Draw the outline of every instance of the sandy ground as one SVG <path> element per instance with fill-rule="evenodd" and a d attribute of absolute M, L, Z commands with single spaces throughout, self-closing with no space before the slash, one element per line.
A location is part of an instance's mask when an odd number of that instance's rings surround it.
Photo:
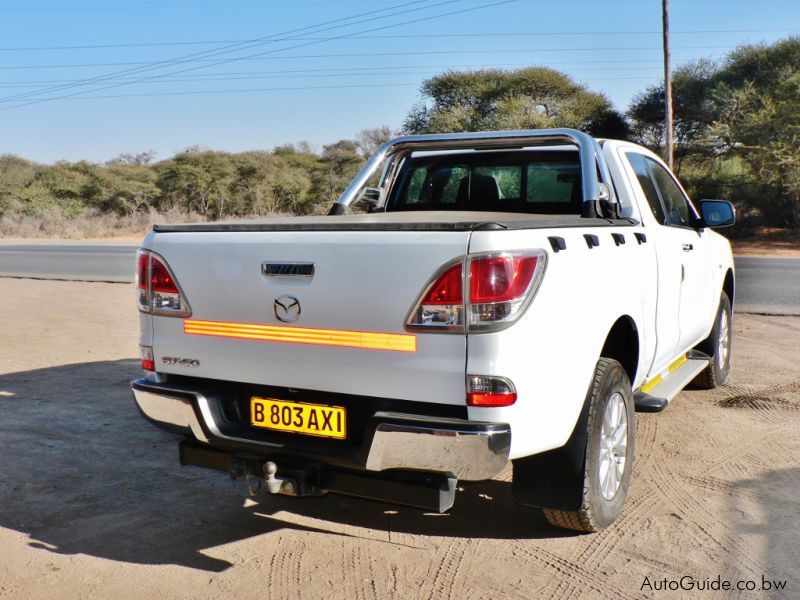
<path fill-rule="evenodd" d="M 243 485 L 218 474 L 177 465 L 176 438 L 149 425 L 137 414 L 126 383 L 139 373 L 135 358 L 137 327 L 132 288 L 126 285 L 0 279 L 0 597 L 17 598 L 387 598 L 628 598 L 654 595 L 643 582 L 678 578 L 746 580 L 789 579 L 786 593 L 754 597 L 800 597 L 800 435 L 799 319 L 741 315 L 736 318 L 733 374 L 726 386 L 713 392 L 685 391 L 662 414 L 638 414 L 637 456 L 631 497 L 618 524 L 598 535 L 574 535 L 550 527 L 536 511 L 511 504 L 508 472 L 489 482 L 464 486 L 451 513 L 443 516 L 333 495 L 318 499 L 262 498 L 259 502 L 245 501 Z M 699 597 L 722 597 L 720 593 L 704 592 Z"/>

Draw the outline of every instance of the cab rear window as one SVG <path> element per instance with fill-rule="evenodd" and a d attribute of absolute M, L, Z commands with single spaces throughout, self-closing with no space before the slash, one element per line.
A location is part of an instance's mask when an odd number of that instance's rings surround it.
<path fill-rule="evenodd" d="M 580 169 L 577 152 L 560 151 L 556 152 L 515 152 L 436 155 L 408 159 L 387 205 L 387 211 L 420 210 L 451 210 L 573 214 L 581 214 Z"/>

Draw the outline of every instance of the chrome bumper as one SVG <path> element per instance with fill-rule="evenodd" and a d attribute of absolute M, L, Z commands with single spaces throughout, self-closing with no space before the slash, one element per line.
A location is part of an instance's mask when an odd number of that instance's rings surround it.
<path fill-rule="evenodd" d="M 511 436 L 510 428 L 486 430 L 464 429 L 455 424 L 448 428 L 427 423 L 411 424 L 378 423 L 366 462 L 366 470 L 381 471 L 391 469 L 411 469 L 451 474 L 461 480 L 482 480 L 491 478 L 503 470 L 508 460 Z M 375 418 L 381 419 L 381 412 Z"/>
<path fill-rule="evenodd" d="M 510 449 L 511 433 L 509 425 L 449 419 L 441 419 L 405 414 L 377 412 L 373 419 L 371 437 L 367 434 L 365 444 L 369 445 L 365 460 L 361 459 L 359 467 L 376 472 L 394 469 L 402 469 L 446 474 L 462 480 L 485 480 L 497 475 L 507 464 Z M 196 391 L 167 389 L 160 384 L 138 380 L 132 383 L 133 395 L 140 410 L 147 419 L 163 428 L 193 435 L 199 441 L 212 444 L 218 440 L 229 446 L 233 443 L 263 446 L 265 454 L 276 451 L 275 445 L 223 434 L 215 424 L 208 396 Z"/>

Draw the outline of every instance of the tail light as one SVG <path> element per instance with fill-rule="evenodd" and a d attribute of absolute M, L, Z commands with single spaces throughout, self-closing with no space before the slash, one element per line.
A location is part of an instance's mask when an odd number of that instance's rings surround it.
<path fill-rule="evenodd" d="M 407 320 L 407 326 L 412 329 L 418 328 L 445 331 L 463 331 L 464 323 L 464 303 L 463 290 L 464 262 L 460 260 L 454 263 L 449 263 L 442 267 L 426 287 Z"/>
<path fill-rule="evenodd" d="M 409 329 L 419 329 L 428 331 L 475 332 L 498 330 L 508 326 L 521 316 L 533 297 L 544 273 L 546 258 L 545 251 L 536 251 L 469 255 L 466 260 L 446 264 L 425 288 L 410 314 L 406 324 Z M 468 289 L 468 294 L 464 294 L 463 289 Z"/>
<path fill-rule="evenodd" d="M 489 376 L 467 375 L 466 381 L 467 397 L 467 404 L 470 406 L 483 407 L 496 407 L 509 406 L 515 403 L 517 396 L 516 390 L 512 382 L 507 378 L 495 376 Z"/>
<path fill-rule="evenodd" d="M 141 368 L 146 371 L 151 372 L 155 372 L 155 364 L 153 350 L 151 346 L 140 346 Z"/>
<path fill-rule="evenodd" d="M 191 309 L 174 275 L 163 257 L 152 251 L 140 249 L 137 255 L 137 275 L 136 279 L 138 306 L 141 311 L 159 315 L 181 317 L 191 317 Z"/>
<path fill-rule="evenodd" d="M 469 307 L 469 331 L 476 331 L 497 329 L 504 324 L 515 321 L 525 309 L 530 301 L 544 271 L 545 254 L 540 253 L 503 253 L 472 257 L 469 263 L 469 280 L 470 284 Z"/>

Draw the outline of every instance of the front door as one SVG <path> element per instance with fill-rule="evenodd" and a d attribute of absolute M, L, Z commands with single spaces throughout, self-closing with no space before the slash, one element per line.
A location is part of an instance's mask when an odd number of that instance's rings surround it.
<path fill-rule="evenodd" d="M 667 366 L 679 352 L 685 351 L 705 337 L 710 320 L 709 316 L 713 299 L 710 256 L 705 233 L 692 227 L 694 211 L 687 197 L 668 170 L 657 161 L 646 155 L 633 151 L 626 151 L 624 155 L 634 173 L 657 224 L 646 232 L 653 241 L 656 249 L 658 276 L 658 293 L 656 313 L 656 351 L 650 372 L 659 372 Z"/>

